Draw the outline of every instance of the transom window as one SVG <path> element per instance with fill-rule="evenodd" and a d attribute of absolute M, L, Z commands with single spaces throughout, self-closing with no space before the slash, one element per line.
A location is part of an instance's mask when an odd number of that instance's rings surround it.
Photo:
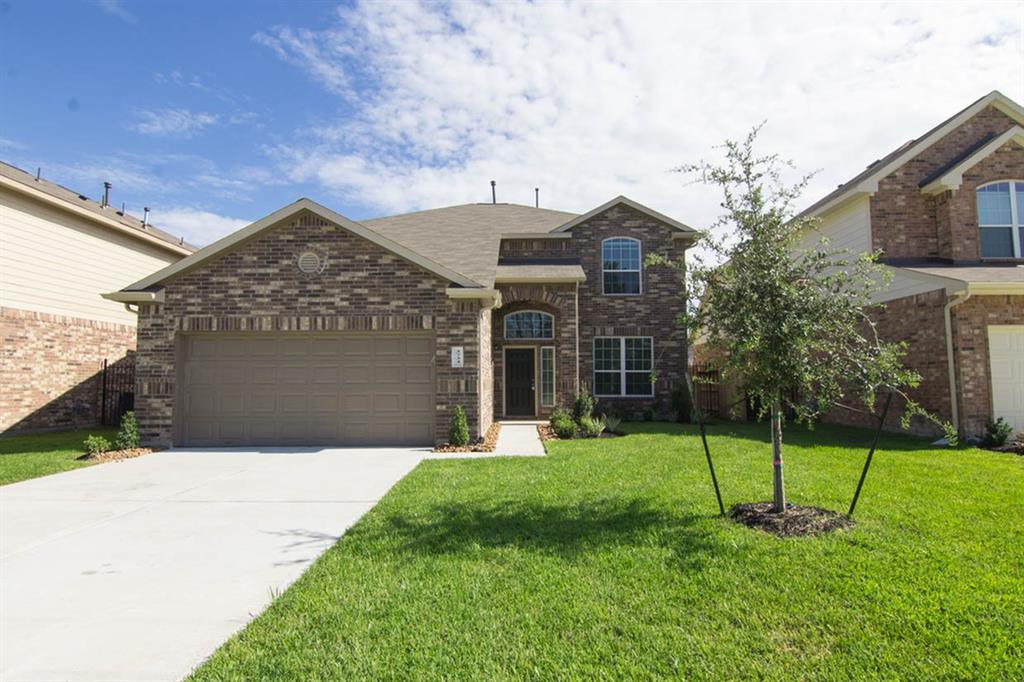
<path fill-rule="evenodd" d="M 504 331 L 506 339 L 553 339 L 553 316 L 547 313 L 536 311 L 521 311 L 508 314 L 504 319 Z"/>
<path fill-rule="evenodd" d="M 1024 181 L 1000 181 L 979 187 L 976 191 L 981 250 L 981 257 L 986 258 L 1024 258 Z"/>
<path fill-rule="evenodd" d="M 653 395 L 653 385 L 650 380 L 653 367 L 653 340 L 649 337 L 595 337 L 593 346 L 594 360 L 594 395 L 606 397 L 620 396 L 649 397 Z"/>
<path fill-rule="evenodd" d="M 607 239 L 602 242 L 602 262 L 603 294 L 608 295 L 637 295 L 641 293 L 641 255 L 640 242 L 635 239 L 620 237 Z"/>

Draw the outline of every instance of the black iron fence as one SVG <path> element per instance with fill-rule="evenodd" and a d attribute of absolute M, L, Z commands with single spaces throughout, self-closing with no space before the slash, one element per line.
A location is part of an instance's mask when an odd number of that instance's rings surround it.
<path fill-rule="evenodd" d="M 690 373 L 694 390 L 694 399 L 696 406 L 709 416 L 720 416 L 720 375 L 719 370 L 707 364 L 691 364 Z"/>
<path fill-rule="evenodd" d="M 114 362 L 104 361 L 100 376 L 101 390 L 100 410 L 101 424 L 106 425 L 119 425 L 124 414 L 134 408 L 135 374 L 135 367 L 134 354 L 130 354 Z"/>

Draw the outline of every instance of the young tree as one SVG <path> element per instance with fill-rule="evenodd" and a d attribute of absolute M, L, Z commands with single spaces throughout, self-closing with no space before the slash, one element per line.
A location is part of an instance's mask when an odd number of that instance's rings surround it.
<path fill-rule="evenodd" d="M 904 390 L 918 385 L 921 377 L 901 364 L 906 346 L 881 340 L 868 313 L 874 293 L 888 286 L 889 274 L 877 262 L 878 253 L 852 254 L 830 248 L 826 239 L 809 240 L 805 236 L 817 226 L 816 218 L 794 215 L 793 205 L 812 176 L 787 184 L 782 173 L 793 165 L 774 155 L 759 156 L 754 152 L 759 125 L 743 140 L 724 143 L 725 161 L 720 165 L 704 161 L 676 169 L 692 176 L 695 182 L 717 186 L 722 190 L 724 214 L 711 226 L 728 234 L 723 240 L 706 231 L 699 242 L 703 249 L 690 263 L 672 262 L 657 254 L 647 257 L 648 266 L 671 265 L 684 270 L 690 304 L 681 320 L 693 339 L 699 338 L 720 357 L 723 380 L 734 376 L 760 407 L 761 415 L 770 418 L 773 462 L 773 512 L 786 512 L 786 497 L 783 474 L 782 435 L 784 414 L 791 409 L 799 420 L 810 424 L 824 413 L 854 396 L 871 411 L 877 394 L 891 392 L 904 398 L 903 428 L 915 414 L 934 420 Z M 950 425 L 943 424 L 949 438 L 956 439 Z"/>

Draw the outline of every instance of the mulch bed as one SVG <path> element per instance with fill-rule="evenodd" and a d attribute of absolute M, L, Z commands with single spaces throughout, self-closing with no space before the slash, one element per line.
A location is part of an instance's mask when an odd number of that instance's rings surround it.
<path fill-rule="evenodd" d="M 444 445 L 434 448 L 431 452 L 444 453 L 475 452 L 493 452 L 496 446 L 501 428 L 501 424 L 495 421 L 490 427 L 484 438 L 476 442 L 463 446 Z"/>
<path fill-rule="evenodd" d="M 757 528 L 781 537 L 811 536 L 848 528 L 854 524 L 853 520 L 846 516 L 833 511 L 811 506 L 790 505 L 785 514 L 772 513 L 772 502 L 735 504 L 729 511 L 729 516 L 734 520 L 752 528 Z"/>
<path fill-rule="evenodd" d="M 80 456 L 78 459 L 86 461 L 100 461 L 98 462 L 125 460 L 148 454 L 154 451 L 152 448 L 132 448 L 130 449 L 116 450 Z"/>
<path fill-rule="evenodd" d="M 990 448 L 990 450 L 998 452 L 1010 453 L 1020 455 L 1024 455 L 1024 441 L 1018 441 L 1014 442 L 1008 443 L 1006 445 Z"/>
<path fill-rule="evenodd" d="M 561 440 L 557 435 L 549 424 L 545 423 L 537 426 L 540 437 L 542 441 L 557 440 Z M 601 433 L 600 438 L 616 438 L 622 435 L 614 432 L 605 431 Z M 581 439 L 585 438 L 584 436 L 578 435 L 573 439 Z"/>

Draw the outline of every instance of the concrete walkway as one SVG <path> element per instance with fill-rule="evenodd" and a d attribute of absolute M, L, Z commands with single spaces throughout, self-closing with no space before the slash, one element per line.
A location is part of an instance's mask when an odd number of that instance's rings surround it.
<path fill-rule="evenodd" d="M 546 454 L 536 426 L 541 422 L 506 422 L 502 424 L 495 450 L 490 454 L 497 455 L 542 456 Z"/>
<path fill-rule="evenodd" d="M 101 465 L 0 487 L 0 680 L 174 680 L 182 678 L 263 609 L 427 454 L 423 449 L 280 449 L 261 450 L 177 450 Z"/>

